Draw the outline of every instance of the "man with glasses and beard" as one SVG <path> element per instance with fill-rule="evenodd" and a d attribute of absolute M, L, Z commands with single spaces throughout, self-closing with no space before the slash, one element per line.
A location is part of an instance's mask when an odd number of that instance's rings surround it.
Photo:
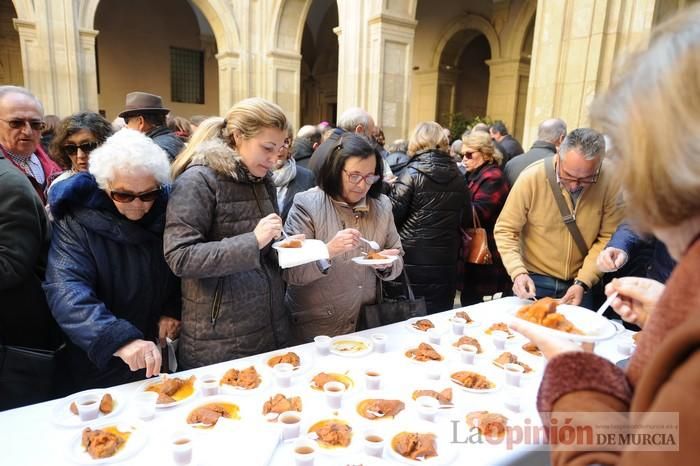
<path fill-rule="evenodd" d="M 599 281 L 602 273 L 597 269 L 596 259 L 609 240 L 623 216 L 620 200 L 617 178 L 604 163 L 605 145 L 603 135 L 589 128 L 580 128 L 569 133 L 561 145 L 558 154 L 534 163 L 523 172 L 511 191 L 494 229 L 495 239 L 505 267 L 514 283 L 513 290 L 518 297 L 525 299 L 548 297 L 561 298 L 562 303 L 592 307 L 592 296 L 587 291 Z"/>
<path fill-rule="evenodd" d="M 49 158 L 40 145 L 41 133 L 45 126 L 43 119 L 43 107 L 36 97 L 24 88 L 15 86 L 0 86 L 0 151 L 5 158 L 26 175 L 37 193 L 44 204 L 46 203 L 46 190 L 53 180 L 61 171 L 60 167 Z"/>

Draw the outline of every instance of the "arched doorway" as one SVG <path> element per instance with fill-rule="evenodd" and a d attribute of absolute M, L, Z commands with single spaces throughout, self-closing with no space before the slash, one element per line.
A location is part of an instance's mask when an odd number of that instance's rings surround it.
<path fill-rule="evenodd" d="M 219 115 L 219 76 L 216 41 L 210 25 L 194 4 L 187 0 L 151 0 L 147 2 L 136 0 L 101 0 L 95 12 L 94 27 L 100 32 L 96 41 L 99 105 L 108 119 L 114 119 L 123 108 L 126 94 L 136 89 L 162 95 L 165 106 L 171 109 L 173 114 L 188 117 L 195 115 Z"/>
<path fill-rule="evenodd" d="M 24 84 L 21 53 L 19 36 L 14 27 L 13 18 L 17 18 L 17 13 L 11 0 L 0 0 L 0 85 L 9 84 L 23 86 Z"/>
<path fill-rule="evenodd" d="M 437 114 L 438 122 L 449 127 L 456 116 L 469 120 L 477 116 L 486 116 L 488 100 L 490 73 L 486 61 L 491 58 L 491 48 L 485 35 L 478 31 L 471 29 L 466 29 L 458 32 L 452 36 L 443 49 L 440 59 L 438 79 L 438 97 Z"/>
<path fill-rule="evenodd" d="M 300 108 L 300 125 L 315 124 L 325 120 L 334 124 L 337 116 L 338 55 L 338 39 L 333 30 L 338 24 L 338 8 L 335 0 L 313 0 L 308 12 L 304 26 L 301 44 Z"/>

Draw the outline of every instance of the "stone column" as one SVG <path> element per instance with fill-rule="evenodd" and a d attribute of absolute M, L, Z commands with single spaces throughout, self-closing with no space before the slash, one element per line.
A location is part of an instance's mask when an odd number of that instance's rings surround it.
<path fill-rule="evenodd" d="M 378 124 L 382 126 L 386 139 L 390 141 L 395 139 L 408 137 L 409 114 L 412 64 L 413 60 L 413 41 L 417 22 L 411 18 L 395 16 L 385 13 L 370 18 L 368 23 L 369 31 L 369 46 L 367 95 L 367 109 L 375 118 Z"/>
<path fill-rule="evenodd" d="M 614 64 L 626 50 L 646 39 L 652 24 L 655 0 L 640 0 L 632 2 L 622 2 L 614 0 L 538 0 L 525 122 L 524 148 L 536 139 L 537 125 L 546 118 L 561 117 L 566 121 L 569 129 L 589 125 L 588 108 L 595 95 L 606 88 L 614 71 Z"/>
<path fill-rule="evenodd" d="M 95 52 L 95 40 L 99 31 L 88 29 L 79 29 L 79 73 L 80 105 L 81 109 L 98 112 L 99 108 L 97 84 L 97 68 Z"/>
<path fill-rule="evenodd" d="M 268 55 L 268 64 L 270 71 L 267 76 L 269 80 L 268 87 L 271 91 L 271 100 L 281 106 L 285 111 L 296 133 L 300 126 L 300 99 L 299 99 L 301 84 L 300 80 L 301 66 L 301 55 L 294 52 L 282 50 L 272 50 Z"/>
<path fill-rule="evenodd" d="M 486 62 L 489 67 L 489 87 L 487 105 L 487 115 L 494 120 L 502 120 L 513 134 L 516 134 L 514 126 L 515 126 L 516 114 L 518 99 L 521 70 L 521 59 L 493 59 Z"/>
<path fill-rule="evenodd" d="M 46 93 L 44 78 L 42 75 L 42 69 L 45 65 L 41 56 L 41 48 L 37 31 L 36 22 L 19 19 L 13 19 L 14 26 L 19 35 L 24 82 L 24 86 L 36 95 L 43 103 Z"/>
<path fill-rule="evenodd" d="M 412 83 L 412 98 L 410 102 L 410 108 L 411 118 L 409 122 L 409 131 L 420 122 L 428 120 L 430 121 L 434 120 L 437 113 L 437 109 L 438 101 L 437 97 L 438 93 L 439 70 L 430 70 L 422 71 L 414 72 Z"/>
<path fill-rule="evenodd" d="M 234 52 L 225 52 L 215 55 L 218 61 L 219 71 L 219 106 L 220 114 L 224 115 L 235 103 L 243 98 L 243 94 L 240 91 L 240 81 L 239 77 L 240 59 L 239 55 Z"/>

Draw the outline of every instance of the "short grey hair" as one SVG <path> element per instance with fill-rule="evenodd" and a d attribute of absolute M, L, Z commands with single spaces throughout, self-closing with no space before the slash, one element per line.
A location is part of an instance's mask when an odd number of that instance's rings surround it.
<path fill-rule="evenodd" d="M 7 95 L 14 94 L 20 94 L 32 99 L 36 102 L 39 108 L 42 115 L 44 114 L 44 108 L 40 100 L 32 93 L 27 89 L 23 87 L 11 85 L 2 85 L 0 88 L 0 103 Z"/>
<path fill-rule="evenodd" d="M 350 132 L 354 132 L 356 127 L 360 125 L 367 129 L 373 121 L 368 112 L 363 109 L 358 107 L 354 107 L 347 110 L 340 115 L 337 120 L 337 127 Z"/>
<path fill-rule="evenodd" d="M 144 173 L 152 175 L 160 185 L 169 184 L 171 180 L 169 163 L 167 154 L 151 139 L 138 131 L 127 128 L 124 128 L 105 140 L 105 143 L 89 154 L 89 172 L 94 176 L 99 187 L 104 190 L 108 189 L 117 171 L 124 171 L 140 174 Z"/>
<path fill-rule="evenodd" d="M 574 149 L 580 152 L 586 160 L 593 160 L 604 156 L 605 152 L 605 141 L 602 134 L 590 128 L 577 128 L 568 134 L 562 143 L 559 149 L 559 157 L 564 160 L 566 153 Z"/>
<path fill-rule="evenodd" d="M 408 149 L 408 140 L 404 139 L 398 139 L 389 144 L 388 144 L 386 148 L 387 152 L 391 153 L 398 152 L 406 153 Z"/>
<path fill-rule="evenodd" d="M 561 137 L 565 136 L 567 132 L 567 125 L 562 119 L 556 118 L 548 119 L 544 121 L 539 125 L 537 139 L 554 144 L 559 142 Z"/>

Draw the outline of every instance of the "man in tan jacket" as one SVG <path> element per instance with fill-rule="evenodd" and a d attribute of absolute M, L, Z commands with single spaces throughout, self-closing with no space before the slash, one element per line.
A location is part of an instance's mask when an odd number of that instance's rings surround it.
<path fill-rule="evenodd" d="M 587 128 L 580 128 L 569 133 L 561 145 L 557 155 L 534 163 L 522 173 L 513 187 L 494 228 L 494 236 L 505 267 L 514 283 L 513 290 L 518 297 L 526 299 L 547 296 L 561 298 L 563 303 L 591 306 L 590 293 L 584 293 L 600 280 L 601 275 L 596 266 L 596 258 L 607 243 L 623 216 L 619 193 L 619 185 L 609 166 L 604 162 L 605 144 L 602 134 Z M 563 220 L 545 170 L 547 162 L 553 164 L 557 185 L 581 235 L 587 251 L 584 255 Z"/>

